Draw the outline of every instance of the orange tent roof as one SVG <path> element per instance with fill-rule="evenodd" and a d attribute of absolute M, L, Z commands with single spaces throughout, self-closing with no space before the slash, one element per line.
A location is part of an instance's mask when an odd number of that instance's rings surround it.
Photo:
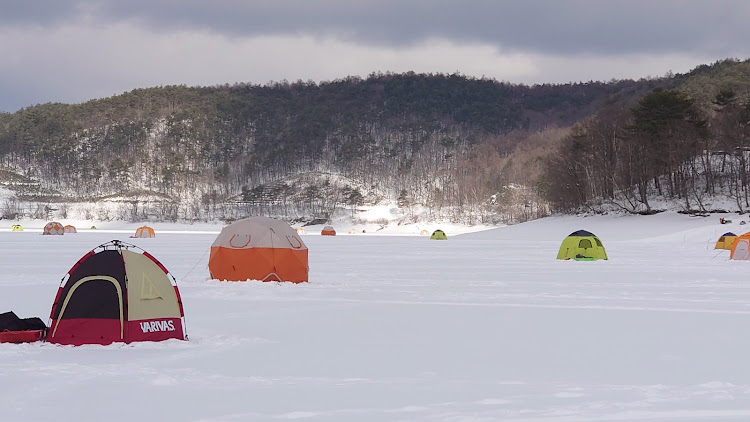
<path fill-rule="evenodd" d="M 58 222 L 48 222 L 43 229 L 43 235 L 63 235 L 64 233 L 64 228 L 62 224 Z"/>
<path fill-rule="evenodd" d="M 731 247 L 730 254 L 730 259 L 739 260 L 750 260 L 750 231 L 737 237 L 734 241 Z"/>
<path fill-rule="evenodd" d="M 153 228 L 144 225 L 138 228 L 133 236 L 130 237 L 135 238 L 151 238 L 155 237 L 155 233 L 153 229 Z"/>

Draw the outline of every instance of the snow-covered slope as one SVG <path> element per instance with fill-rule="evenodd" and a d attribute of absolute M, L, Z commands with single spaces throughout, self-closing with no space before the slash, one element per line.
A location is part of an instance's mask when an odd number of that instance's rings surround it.
<path fill-rule="evenodd" d="M 488 230 L 465 236 L 472 239 L 493 240 L 509 240 L 516 239 L 520 236 L 532 236 L 537 239 L 559 242 L 570 233 L 579 229 L 584 229 L 594 233 L 604 241 L 644 240 L 654 238 L 666 238 L 676 236 L 682 241 L 697 237 L 717 238 L 723 233 L 732 231 L 739 235 L 750 230 L 750 226 L 741 222 L 750 223 L 750 217 L 734 214 L 714 214 L 707 217 L 688 216 L 672 212 L 664 212 L 649 216 L 615 213 L 604 215 L 592 215 L 583 217 L 571 215 L 557 215 L 520 224 Z M 720 224 L 720 218 L 732 221 L 728 224 Z"/>
<path fill-rule="evenodd" d="M 745 232 L 739 216 L 721 215 L 734 223 L 720 226 L 717 215 L 703 219 L 665 212 L 654 216 L 555 217 L 498 229 L 450 237 L 447 241 L 430 241 L 424 236 L 374 236 L 370 233 L 329 237 L 303 235 L 310 251 L 310 282 L 302 285 L 251 282 L 231 283 L 208 280 L 207 252 L 218 228 L 202 227 L 192 233 L 183 226 L 157 225 L 156 239 L 130 239 L 157 257 L 179 279 L 190 340 L 147 344 L 69 347 L 46 344 L 0 345 L 0 421 L 134 421 L 272 421 L 294 419 L 314 421 L 686 421 L 697 422 L 750 420 L 750 339 L 746 334 L 750 321 L 749 262 L 728 261 L 728 252 L 711 249 L 718 235 L 726 231 Z M 60 278 L 86 251 L 115 237 L 126 238 L 132 227 L 115 226 L 58 237 L 42 236 L 37 232 L 0 232 L 0 311 L 13 310 L 21 316 L 48 315 Z M 610 256 L 610 261 L 572 262 L 553 259 L 564 236 L 581 228 L 600 235 Z"/>

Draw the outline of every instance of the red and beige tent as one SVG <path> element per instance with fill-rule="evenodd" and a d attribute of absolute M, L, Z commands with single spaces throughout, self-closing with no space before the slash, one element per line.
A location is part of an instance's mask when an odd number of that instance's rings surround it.
<path fill-rule="evenodd" d="M 185 339 L 183 307 L 175 280 L 157 259 L 136 246 L 113 240 L 90 251 L 75 264 L 62 280 L 52 307 L 47 342 L 71 345 L 94 344 L 109 344 L 114 342 L 159 341 L 169 339 Z"/>
<path fill-rule="evenodd" d="M 44 226 L 43 231 L 43 235 L 63 235 L 64 233 L 64 228 L 62 224 L 58 222 L 49 222 Z"/>
<path fill-rule="evenodd" d="M 77 228 L 71 225 L 67 225 L 63 227 L 64 234 L 65 233 L 77 233 Z"/>
<path fill-rule="evenodd" d="M 154 229 L 148 226 L 140 226 L 136 231 L 132 238 L 151 238 L 155 237 L 155 234 Z"/>
<path fill-rule="evenodd" d="M 336 233 L 335 229 L 331 226 L 326 226 L 322 229 L 321 234 L 321 235 L 328 236 L 334 236 L 337 234 Z"/>
<path fill-rule="evenodd" d="M 257 280 L 265 281 L 306 282 L 308 278 L 308 249 L 295 230 L 290 227 L 286 222 L 266 217 L 253 217 L 237 221 L 222 229 L 212 245 L 209 260 L 209 270 L 212 278 L 222 280 L 234 281 Z"/>

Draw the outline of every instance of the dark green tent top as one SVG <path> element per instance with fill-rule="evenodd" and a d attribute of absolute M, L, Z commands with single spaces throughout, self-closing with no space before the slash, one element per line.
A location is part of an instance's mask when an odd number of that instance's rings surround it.
<path fill-rule="evenodd" d="M 589 236 L 596 237 L 594 234 L 585 230 L 579 230 L 570 234 L 569 236 Z"/>

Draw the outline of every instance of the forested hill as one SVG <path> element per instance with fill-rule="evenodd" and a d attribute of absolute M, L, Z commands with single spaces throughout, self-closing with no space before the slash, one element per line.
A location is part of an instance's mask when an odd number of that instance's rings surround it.
<path fill-rule="evenodd" d="M 391 200 L 412 211 L 418 205 L 429 211 L 429 217 L 465 221 L 532 218 L 547 211 L 541 159 L 567 136 L 569 127 L 605 109 L 635 107 L 644 96 L 655 89 L 671 90 L 692 83 L 703 92 L 722 68 L 747 67 L 747 62 L 727 61 L 697 68 L 689 74 L 639 80 L 527 86 L 455 75 L 433 74 L 374 74 L 365 79 L 352 77 L 330 82 L 285 82 L 263 85 L 238 84 L 212 87 L 169 86 L 134 90 L 121 95 L 79 104 L 43 104 L 0 115 L 0 181 L 17 192 L 20 203 L 47 203 L 94 202 L 116 198 L 134 206 L 122 218 L 160 217 L 167 219 L 233 218 L 247 212 L 262 212 L 290 218 L 327 218 L 338 209 Z M 34 211 L 14 203 L 1 210 L 5 217 Z"/>
<path fill-rule="evenodd" d="M 710 211 L 728 211 L 747 212 L 750 207 L 750 63 L 728 60 L 711 65 L 701 65 L 688 74 L 673 78 L 678 83 L 673 90 L 656 89 L 641 97 L 635 106 L 627 108 L 607 108 L 574 126 L 568 136 L 564 137 L 545 161 L 544 174 L 539 178 L 545 182 L 545 197 L 554 209 L 566 211 L 587 208 L 594 210 L 619 209 L 631 212 L 652 213 L 670 207 L 693 213 L 706 213 Z"/>

